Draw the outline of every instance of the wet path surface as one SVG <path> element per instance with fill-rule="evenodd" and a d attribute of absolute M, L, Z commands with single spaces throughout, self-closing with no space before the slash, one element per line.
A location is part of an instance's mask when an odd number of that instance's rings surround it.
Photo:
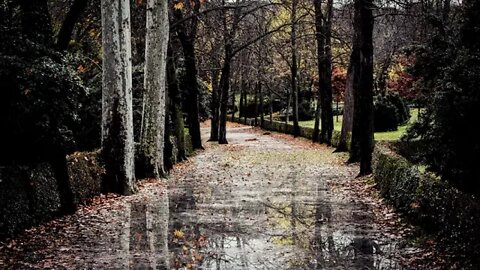
<path fill-rule="evenodd" d="M 357 167 L 342 164 L 345 156 L 333 153 L 330 148 L 287 140 L 245 127 L 229 128 L 229 145 L 207 144 L 207 149 L 176 169 L 168 181 L 168 187 L 157 183 L 146 183 L 139 194 L 129 197 L 105 199 L 101 204 L 82 209 L 76 214 L 33 229 L 16 239 L 13 246 L 0 250 L 0 268 L 134 269 L 226 269 L 403 269 L 395 258 L 399 251 L 399 237 L 385 231 L 377 224 L 370 209 L 341 187 L 343 182 L 353 179 Z"/>
<path fill-rule="evenodd" d="M 312 148 L 296 145 L 290 142 L 253 132 L 248 128 L 237 128 L 229 132 L 229 146 L 216 146 L 195 158 L 194 165 L 183 177 L 172 182 L 169 189 L 170 203 L 170 223 L 172 230 L 181 231 L 193 238 L 207 239 L 202 245 L 193 247 L 194 251 L 200 253 L 203 259 L 198 264 L 200 269 L 401 269 L 391 257 L 396 253 L 396 241 L 385 236 L 376 227 L 366 206 L 355 202 L 343 192 L 334 190 L 339 182 L 352 180 L 356 168 L 342 165 L 344 157 L 331 154 L 332 148 Z M 171 245 L 172 254 L 182 254 L 178 249 L 186 249 L 181 245 Z M 186 262 L 180 255 L 176 262 Z"/>

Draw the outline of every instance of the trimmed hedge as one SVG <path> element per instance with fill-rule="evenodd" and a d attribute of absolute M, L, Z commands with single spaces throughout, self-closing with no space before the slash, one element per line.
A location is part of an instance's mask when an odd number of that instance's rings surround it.
<path fill-rule="evenodd" d="M 0 239 L 10 237 L 27 228 L 50 220 L 56 216 L 61 215 L 60 206 L 60 196 L 54 171 L 49 163 L 45 162 L 31 165 L 18 165 L 0 166 Z M 100 151 L 93 152 L 77 152 L 67 157 L 69 180 L 73 195 L 73 201 L 76 206 L 80 205 L 87 204 L 92 197 L 100 195 L 102 180 L 104 169 L 99 157 Z M 193 153 L 191 140 L 187 130 L 185 137 L 187 156 Z"/>
<path fill-rule="evenodd" d="M 291 124 L 286 125 L 285 122 L 275 121 L 270 122 L 266 120 L 263 124 L 262 129 L 279 132 L 293 135 L 294 131 L 293 125 Z M 243 118 L 238 118 L 236 117 L 232 120 L 231 116 L 227 116 L 227 120 L 230 121 L 239 123 L 252 126 L 255 126 L 254 118 L 247 118 L 246 120 Z M 311 140 L 313 137 L 313 133 L 314 129 L 307 127 L 300 127 L 300 136 Z M 334 130 L 332 134 L 332 146 L 338 146 L 340 139 L 341 132 Z M 350 138 L 347 139 L 350 141 Z"/>
<path fill-rule="evenodd" d="M 60 200 L 56 182 L 52 167 L 47 163 L 41 163 L 34 166 L 18 166 L 0 167 L 0 237 L 4 237 L 12 234 L 30 225 L 39 223 L 49 219 L 59 211 L 60 207 Z"/>
<path fill-rule="evenodd" d="M 67 157 L 69 179 L 74 198 L 73 199 L 75 205 L 86 204 L 92 197 L 100 195 L 101 191 L 101 186 L 104 170 L 99 158 L 100 150 L 95 152 L 77 152 Z"/>
<path fill-rule="evenodd" d="M 431 174 L 420 172 L 418 168 L 411 164 L 408 160 L 392 151 L 388 144 L 376 143 L 373 162 L 374 179 L 381 193 L 396 209 L 405 214 L 407 218 L 427 232 L 434 235 L 448 253 L 455 255 L 456 259 L 466 264 L 461 267 L 468 268 L 480 265 L 480 208 L 480 202 L 474 196 L 462 192 L 435 176 Z"/>

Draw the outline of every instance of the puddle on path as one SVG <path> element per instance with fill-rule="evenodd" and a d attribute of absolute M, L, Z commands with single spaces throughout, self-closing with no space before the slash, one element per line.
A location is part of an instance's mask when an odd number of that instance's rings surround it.
<path fill-rule="evenodd" d="M 345 181 L 354 177 L 351 168 L 335 162 L 330 153 L 290 145 L 283 141 L 249 132 L 242 128 L 237 132 L 230 132 L 230 146 L 233 150 L 223 147 L 216 147 L 196 157 L 194 167 L 180 179 L 173 181 L 169 189 L 169 247 L 171 266 L 175 268 L 190 267 L 197 269 L 376 269 L 403 269 L 393 258 L 397 250 L 396 240 L 384 238 L 373 221 L 371 214 L 366 206 L 354 202 L 342 192 L 336 192 L 334 182 Z"/>
<path fill-rule="evenodd" d="M 248 128 L 229 129 L 229 146 L 212 145 L 195 157 L 185 171 L 174 174 L 169 180 L 168 192 L 163 192 L 158 189 L 148 190 L 134 196 L 122 198 L 115 207 L 109 206 L 92 214 L 76 214 L 56 231 L 42 233 L 58 235 L 52 243 L 43 235 L 36 238 L 33 231 L 21 239 L 24 250 L 10 257 L 12 269 L 148 269 L 263 270 L 324 269 L 402 269 L 395 259 L 399 249 L 397 239 L 386 235 L 375 222 L 368 207 L 356 201 L 334 184 L 353 179 L 355 169 L 338 162 L 339 157 L 331 154 L 331 149 L 311 148 L 255 132 Z"/>

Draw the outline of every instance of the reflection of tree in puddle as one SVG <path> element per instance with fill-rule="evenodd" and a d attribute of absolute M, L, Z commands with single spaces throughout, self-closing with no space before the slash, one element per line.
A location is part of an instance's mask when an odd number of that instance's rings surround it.
<path fill-rule="evenodd" d="M 330 269 L 334 268 L 349 269 L 402 269 L 399 265 L 385 255 L 391 256 L 395 251 L 396 246 L 392 243 L 381 246 L 374 240 L 370 238 L 374 231 L 372 225 L 372 218 L 366 206 L 359 204 L 345 203 L 332 197 L 320 180 L 316 186 L 316 194 L 311 199 L 316 198 L 316 201 L 300 200 L 296 196 L 300 194 L 293 173 L 291 179 L 292 188 L 290 203 L 286 203 L 282 200 L 264 202 L 265 206 L 270 209 L 270 214 L 274 222 L 270 225 L 277 229 L 277 235 L 272 239 L 273 243 L 280 245 L 290 245 L 296 249 L 301 249 L 305 251 L 301 256 L 289 260 L 290 269 Z M 381 251 L 387 249 L 389 254 Z"/>
<path fill-rule="evenodd" d="M 180 195 L 172 196 L 170 204 L 170 210 L 173 215 L 168 236 L 169 240 L 169 247 L 171 256 L 171 264 L 174 269 L 178 269 L 183 268 L 190 269 L 194 268 L 202 262 L 203 256 L 199 251 L 205 246 L 206 240 L 205 236 L 201 235 L 198 224 L 192 222 L 188 222 L 188 218 L 181 217 L 181 213 L 186 213 L 195 209 L 196 205 L 192 187 L 187 186 Z"/>
<path fill-rule="evenodd" d="M 121 257 L 128 260 L 123 264 L 125 268 L 134 269 L 169 269 L 168 252 L 168 244 L 167 240 L 169 213 L 168 210 L 168 196 L 165 194 L 159 196 L 153 200 L 146 202 L 137 200 L 130 203 L 125 212 L 127 222 L 121 232 Z"/>
<path fill-rule="evenodd" d="M 197 187 L 194 183 L 175 188 L 170 204 L 170 217 L 169 246 L 171 254 L 171 266 L 176 269 L 291 269 L 400 269 L 397 265 L 384 254 L 386 249 L 391 248 L 390 253 L 395 252 L 395 245 L 379 245 L 371 235 L 378 235 L 371 224 L 373 219 L 365 206 L 337 198 L 328 187 L 325 181 L 318 181 L 318 175 L 308 178 L 303 169 L 290 167 L 283 183 L 274 190 L 261 191 L 259 198 L 250 197 L 249 188 L 233 192 L 225 187 Z M 212 194 L 208 198 L 200 194 Z"/>

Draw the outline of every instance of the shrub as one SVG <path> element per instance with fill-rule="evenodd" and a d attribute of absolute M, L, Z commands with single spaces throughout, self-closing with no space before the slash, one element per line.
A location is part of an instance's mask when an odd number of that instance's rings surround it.
<path fill-rule="evenodd" d="M 80 79 L 71 68 L 67 65 L 64 57 L 51 50 L 21 38 L 17 38 L 14 42 L 15 47 L 0 53 L 0 109 L 0 122 L 3 138 L 0 143 L 1 149 L 0 162 L 10 162 L 14 160 L 34 160 L 48 154 L 53 148 L 59 148 L 69 152 L 73 151 L 81 136 L 80 130 L 86 128 L 80 117 L 85 109 L 83 103 L 89 97 L 88 89 L 83 86 Z M 6 43 L 13 42 L 7 39 Z"/>
<path fill-rule="evenodd" d="M 434 235 L 443 248 L 456 257 L 461 264 L 461 269 L 473 269 L 471 264 L 478 265 L 480 252 L 480 235 L 477 228 L 480 224 L 480 204 L 474 196 L 462 192 L 430 173 L 422 173 L 403 157 L 392 151 L 388 145 L 377 143 L 375 147 L 373 161 L 374 179 L 381 194 L 396 208 L 414 223 L 422 227 L 425 231 Z"/>
<path fill-rule="evenodd" d="M 300 104 L 299 103 L 298 112 L 299 121 L 305 121 L 310 120 L 314 118 L 315 112 L 313 108 L 311 103 L 307 101 L 305 101 Z"/>
<path fill-rule="evenodd" d="M 375 97 L 374 106 L 374 128 L 376 132 L 380 132 L 397 130 L 398 126 L 408 121 L 410 117 L 409 109 L 404 100 L 397 94 L 390 94 L 385 95 L 380 95 Z"/>
<path fill-rule="evenodd" d="M 472 33 L 478 33 L 480 5 L 479 1 L 466 1 L 464 7 L 464 14 L 458 28 L 454 28 L 447 34 L 437 34 L 427 45 L 416 50 L 417 61 L 412 71 L 417 76 L 421 78 L 417 85 L 426 97 L 426 108 L 419 118 L 419 123 L 413 126 L 408 133 L 407 140 L 421 139 L 426 145 L 424 159 L 431 169 L 441 174 L 444 178 L 463 190 L 471 193 L 480 194 L 480 166 L 478 166 L 478 156 L 480 156 L 480 128 L 478 124 L 478 115 L 480 115 L 480 93 L 479 89 L 480 75 L 480 38 Z M 459 27 L 460 31 L 456 31 Z"/>

